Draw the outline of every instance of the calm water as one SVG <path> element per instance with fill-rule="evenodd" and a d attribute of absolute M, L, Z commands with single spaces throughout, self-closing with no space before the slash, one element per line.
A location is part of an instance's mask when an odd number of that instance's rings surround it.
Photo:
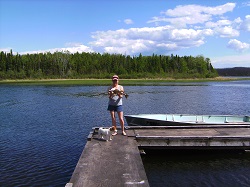
<path fill-rule="evenodd" d="M 0 85 L 0 186 L 64 186 L 69 180 L 85 145 L 88 134 L 94 126 L 110 126 L 110 117 L 107 111 L 107 97 L 99 93 L 105 92 L 107 88 L 102 86 L 12 86 Z M 242 81 L 184 84 L 179 84 L 163 86 L 126 86 L 125 90 L 130 95 L 128 99 L 123 101 L 125 114 L 156 113 L 214 114 L 250 115 L 250 81 Z M 221 153 L 169 152 L 158 155 L 148 153 L 143 159 L 148 178 L 151 186 L 250 186 L 250 153 L 243 154 L 235 153 Z"/>

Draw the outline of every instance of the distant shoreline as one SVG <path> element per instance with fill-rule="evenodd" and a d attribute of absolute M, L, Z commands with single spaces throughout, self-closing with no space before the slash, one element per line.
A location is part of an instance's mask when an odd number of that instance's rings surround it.
<path fill-rule="evenodd" d="M 0 80 L 0 85 L 52 85 L 95 85 L 97 86 L 108 85 L 112 84 L 110 79 L 17 79 L 15 80 Z M 215 77 L 217 78 L 196 79 L 170 79 L 172 78 L 166 79 L 122 79 L 120 80 L 120 84 L 125 85 L 162 85 L 170 83 L 183 83 L 202 82 L 206 82 L 227 81 L 248 80 L 250 80 L 250 76 L 249 78 L 243 77 L 245 78 L 237 77 Z"/>
<path fill-rule="evenodd" d="M 243 77 L 248 76 L 250 76 L 250 67 L 236 67 L 232 68 L 222 68 L 214 69 L 218 72 L 219 76 L 245 76 Z"/>

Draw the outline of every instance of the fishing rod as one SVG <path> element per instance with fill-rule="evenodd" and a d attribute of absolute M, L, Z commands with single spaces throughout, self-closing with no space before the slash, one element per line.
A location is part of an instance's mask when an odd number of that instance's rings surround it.
<path fill-rule="evenodd" d="M 85 92 L 75 94 L 75 96 L 79 97 L 81 96 L 92 97 L 96 97 L 106 95 L 110 95 L 112 94 L 114 96 L 119 94 L 120 95 L 124 95 L 126 99 L 127 99 L 129 95 L 124 92 L 125 91 L 113 90 L 109 90 L 108 94 L 107 92 L 105 93 L 88 93 L 90 92 L 84 93 Z"/>

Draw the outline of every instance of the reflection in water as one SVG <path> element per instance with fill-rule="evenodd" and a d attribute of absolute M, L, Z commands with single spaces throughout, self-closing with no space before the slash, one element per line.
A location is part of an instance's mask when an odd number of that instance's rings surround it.
<path fill-rule="evenodd" d="M 69 180 L 85 145 L 87 136 L 93 127 L 111 126 L 110 115 L 107 109 L 108 99 L 106 94 L 107 86 L 38 86 L 12 86 L 0 85 L 0 170 L 1 174 L 0 181 L 0 186 L 50 186 L 64 186 Z M 214 83 L 199 84 L 195 85 L 156 86 L 124 86 L 126 92 L 130 97 L 124 100 L 124 114 L 155 113 L 201 114 L 234 115 L 246 115 L 250 113 L 249 85 L 250 81 Z M 220 184 L 239 184 L 243 187 L 250 180 L 248 175 L 250 166 L 249 158 L 241 155 L 231 157 L 227 157 L 228 153 L 223 154 L 217 158 L 210 154 L 204 155 L 192 154 L 188 155 L 184 154 L 168 154 L 159 157 L 148 154 L 143 158 L 151 186 L 165 186 L 172 184 L 171 186 L 223 186 Z"/>
<path fill-rule="evenodd" d="M 247 175 L 250 171 L 250 153 L 243 153 L 239 151 L 186 151 L 188 150 L 182 151 L 173 150 L 169 151 L 155 151 L 145 150 L 146 154 L 142 158 L 149 182 L 153 186 L 175 186 L 179 187 L 186 186 L 245 186 L 247 187 L 250 183 L 250 177 Z"/>

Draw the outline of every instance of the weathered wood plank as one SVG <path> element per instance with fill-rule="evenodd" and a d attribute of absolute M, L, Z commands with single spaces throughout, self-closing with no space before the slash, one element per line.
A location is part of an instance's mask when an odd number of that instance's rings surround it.
<path fill-rule="evenodd" d="M 105 186 L 109 187 L 126 186 L 149 186 L 149 185 L 144 168 L 136 142 L 134 138 L 130 138 L 119 134 L 120 135 L 114 136 L 112 141 L 108 142 L 99 140 L 94 136 L 91 141 L 88 141 L 80 158 L 73 174 L 69 183 L 72 183 L 74 187 L 88 187 Z"/>
<path fill-rule="evenodd" d="M 150 148 L 171 148 L 184 149 L 191 148 L 189 149 L 205 148 L 214 149 L 212 148 L 235 149 L 250 149 L 250 128 L 241 127 L 233 128 L 223 127 L 209 128 L 205 127 L 201 128 L 200 127 L 196 129 L 190 129 L 188 128 L 184 129 L 176 128 L 165 129 L 155 128 L 151 129 L 147 128 L 140 128 L 134 129 L 136 135 L 136 139 L 139 147 Z"/>
<path fill-rule="evenodd" d="M 109 187 L 116 186 L 128 186 L 132 187 L 137 186 L 149 186 L 148 180 L 143 165 L 138 148 L 176 149 L 241 149 L 250 150 L 250 125 L 224 126 L 211 126 L 205 125 L 203 126 L 180 126 L 176 127 L 170 126 L 132 126 L 126 127 L 127 135 L 129 136 L 122 136 L 121 133 L 113 138 L 113 140 L 109 142 L 103 141 L 97 139 L 97 133 L 98 127 L 93 128 L 88 137 L 88 141 L 78 162 L 70 181 L 65 185 L 68 187 L 88 187 L 105 186 Z"/>
<path fill-rule="evenodd" d="M 175 126 L 129 126 L 125 128 L 130 129 L 135 129 L 133 130 L 138 129 L 197 129 L 202 128 L 200 129 L 206 128 L 210 128 L 214 129 L 219 128 L 250 128 L 250 124 L 248 125 L 236 124 L 234 125 L 191 125 Z"/>
<path fill-rule="evenodd" d="M 216 138 L 204 138 L 206 137 L 200 138 L 169 138 L 162 139 L 164 138 L 158 139 L 160 138 L 137 137 L 138 146 L 145 148 L 151 148 L 168 149 L 172 148 L 179 149 L 219 149 L 250 149 L 250 138 L 246 139 L 240 138 L 224 138 L 220 139 Z"/>
<path fill-rule="evenodd" d="M 201 135 L 212 136 L 219 135 L 220 133 L 213 129 L 165 129 L 167 130 L 161 129 L 150 129 L 152 130 L 145 129 L 141 129 L 139 130 L 135 130 L 135 134 L 141 136 L 177 136 L 203 136 Z"/>
<path fill-rule="evenodd" d="M 180 136 L 184 137 L 191 136 L 201 136 L 199 137 L 206 136 L 204 137 L 212 136 L 210 137 L 219 136 L 240 136 L 238 137 L 250 135 L 250 128 L 223 128 L 225 127 L 217 128 L 210 128 L 202 127 L 204 128 L 190 129 L 178 129 L 180 128 L 173 129 L 175 128 L 169 129 L 146 129 L 148 128 L 142 129 L 133 129 L 135 132 L 136 136 L 160 136 L 164 137 L 171 136 Z"/>

